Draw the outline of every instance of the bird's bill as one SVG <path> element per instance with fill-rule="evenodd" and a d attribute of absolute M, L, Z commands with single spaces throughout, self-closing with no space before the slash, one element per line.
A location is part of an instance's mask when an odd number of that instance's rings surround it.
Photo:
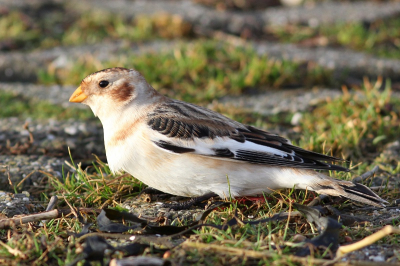
<path fill-rule="evenodd" d="M 74 91 L 74 92 L 71 96 L 69 100 L 71 102 L 79 103 L 83 101 L 88 97 L 82 90 L 80 86 Z"/>

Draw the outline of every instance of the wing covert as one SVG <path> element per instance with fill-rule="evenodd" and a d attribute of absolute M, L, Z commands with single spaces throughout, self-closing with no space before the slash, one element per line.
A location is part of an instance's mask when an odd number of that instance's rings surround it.
<path fill-rule="evenodd" d="M 342 160 L 337 158 L 302 149 L 291 144 L 289 140 L 278 135 L 267 132 L 250 126 L 246 126 L 238 122 L 232 120 L 220 114 L 207 109 L 186 103 L 177 101 L 171 101 L 163 104 L 156 108 L 148 117 L 148 126 L 153 130 L 160 134 L 158 138 L 152 141 L 159 147 L 174 153 L 192 153 L 204 156 L 208 156 L 219 159 L 273 166 L 326 170 L 349 171 L 348 169 L 340 166 L 324 162 L 325 161 L 333 162 Z"/>

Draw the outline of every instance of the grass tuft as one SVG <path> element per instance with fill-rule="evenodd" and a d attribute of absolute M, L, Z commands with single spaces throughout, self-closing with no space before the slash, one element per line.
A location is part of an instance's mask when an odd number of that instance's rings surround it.
<path fill-rule="evenodd" d="M 302 25 L 289 25 L 282 27 L 268 27 L 265 32 L 281 41 L 288 42 L 301 43 L 305 45 L 326 46 L 331 46 L 335 47 L 340 46 L 377 55 L 378 56 L 390 58 L 400 58 L 400 33 L 398 29 L 400 26 L 400 19 L 396 17 L 373 21 L 370 23 L 359 22 L 345 23 L 339 23 L 331 25 L 325 24 L 315 28 Z"/>
<path fill-rule="evenodd" d="M 260 56 L 251 48 L 240 48 L 212 41 L 199 41 L 177 48 L 173 52 L 153 53 L 138 55 L 123 54 L 124 56 L 112 61 L 101 62 L 92 57 L 83 58 L 68 68 L 60 69 L 49 68 L 39 73 L 39 81 L 44 84 L 52 84 L 56 83 L 77 85 L 87 75 L 104 68 L 119 67 L 133 68 L 141 72 L 150 84 L 162 93 L 185 101 L 198 102 L 210 101 L 225 95 L 238 95 L 256 87 L 260 90 L 270 87 L 290 86 L 298 83 L 314 84 L 325 81 L 330 80 L 330 73 L 315 66 L 307 68 L 294 62 L 273 60 L 265 56 Z"/>
<path fill-rule="evenodd" d="M 69 166 L 74 169 L 74 173 L 63 173 L 62 180 L 59 180 L 56 176 L 48 175 L 50 187 L 47 189 L 61 198 L 65 197 L 70 202 L 85 207 L 101 206 L 100 208 L 107 206 L 116 207 L 120 204 L 122 200 L 141 191 L 142 187 L 142 183 L 128 174 L 123 174 L 113 175 L 106 164 L 102 162 L 96 157 L 96 163 L 84 170 L 81 168 L 81 164 L 73 165 Z"/>
<path fill-rule="evenodd" d="M 93 11 L 78 15 L 75 11 L 59 8 L 48 12 L 44 19 L 18 11 L 4 12 L 0 18 L 0 49 L 7 50 L 23 49 L 28 50 L 35 48 L 48 48 L 63 45 L 71 45 L 90 44 L 116 40 L 139 41 L 149 40 L 162 38 L 167 39 L 191 37 L 193 33 L 191 24 L 183 20 L 180 16 L 163 13 L 157 14 L 150 16 L 141 15 L 136 17 L 126 18 L 117 14 L 101 11 Z"/>
<path fill-rule="evenodd" d="M 315 109 L 310 112 L 305 113 L 300 125 L 300 132 L 302 132 L 302 137 L 300 143 L 302 147 L 319 152 L 329 152 L 337 156 L 353 161 L 366 161 L 366 159 L 374 159 L 382 149 L 385 144 L 394 139 L 399 135 L 399 128 L 400 122 L 399 117 L 398 100 L 391 97 L 391 92 L 390 82 L 386 82 L 385 87 L 381 89 L 383 80 L 379 79 L 374 84 L 365 79 L 363 87 L 350 92 L 343 86 L 343 96 L 335 99 L 329 99 L 324 103 L 319 104 Z"/>

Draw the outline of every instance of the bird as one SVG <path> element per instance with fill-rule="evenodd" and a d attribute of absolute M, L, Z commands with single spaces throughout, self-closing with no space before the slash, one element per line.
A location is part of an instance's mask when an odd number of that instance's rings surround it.
<path fill-rule="evenodd" d="M 343 197 L 366 204 L 383 208 L 387 202 L 363 184 L 333 178 L 317 170 L 350 171 L 346 168 L 333 163 L 344 160 L 338 158 L 303 149 L 294 145 L 286 138 L 233 120 L 221 114 L 200 106 L 166 97 L 155 90 L 137 70 L 115 67 L 95 72 L 85 77 L 78 88 L 72 94 L 68 101 L 88 105 L 101 122 L 104 130 L 104 140 L 108 165 L 113 173 L 124 171 L 128 173 L 150 187 L 169 194 L 197 199 L 204 199 L 216 196 L 227 198 L 254 196 L 285 188 L 293 188 L 314 191 L 320 194 Z"/>

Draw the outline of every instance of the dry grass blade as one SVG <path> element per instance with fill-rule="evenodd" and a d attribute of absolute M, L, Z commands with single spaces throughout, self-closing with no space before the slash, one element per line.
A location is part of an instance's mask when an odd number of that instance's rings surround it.
<path fill-rule="evenodd" d="M 277 255 L 276 252 L 265 251 L 259 252 L 261 251 L 248 250 L 240 248 L 228 247 L 208 243 L 208 244 L 201 243 L 195 242 L 185 242 L 180 246 L 184 249 L 194 249 L 201 250 L 201 252 L 207 252 L 211 251 L 224 254 L 225 255 L 229 254 L 230 255 L 238 256 L 248 258 L 262 259 L 269 258 L 276 258 Z M 328 265 L 333 261 L 323 259 L 307 258 L 299 257 L 291 255 L 288 256 L 282 255 L 282 259 L 286 262 L 289 261 L 302 263 L 305 265 Z"/>
<path fill-rule="evenodd" d="M 320 203 L 325 199 L 329 197 L 326 195 L 321 194 L 321 196 L 320 194 L 317 198 L 316 196 L 309 204 L 306 205 L 309 207 L 315 206 Z"/>
<path fill-rule="evenodd" d="M 58 198 L 57 196 L 52 196 L 49 201 L 48 205 L 46 209 L 46 211 L 49 211 L 54 209 L 56 204 L 57 204 Z"/>
<path fill-rule="evenodd" d="M 0 229 L 4 229 L 12 227 L 14 225 L 20 225 L 32 222 L 37 222 L 43 220 L 47 220 L 59 218 L 66 216 L 72 213 L 74 214 L 74 216 L 78 218 L 81 217 L 79 213 L 77 213 L 75 209 L 71 208 L 69 209 L 59 209 L 48 211 L 32 214 L 12 218 L 0 219 Z M 80 208 L 80 211 L 87 213 L 100 213 L 100 209 L 86 208 Z"/>
<path fill-rule="evenodd" d="M 27 257 L 24 253 L 17 249 L 13 248 L 12 248 L 9 246 L 0 241 L 0 245 L 6 248 L 9 253 L 15 256 L 17 256 L 23 259 L 26 259 Z"/>
<path fill-rule="evenodd" d="M 379 231 L 359 241 L 353 244 L 348 245 L 339 247 L 336 254 L 337 257 L 341 257 L 350 252 L 355 251 L 370 245 L 383 238 L 393 233 L 396 234 L 400 234 L 400 229 L 394 227 L 390 225 L 388 225 L 384 227 Z"/>
<path fill-rule="evenodd" d="M 241 248 L 227 247 L 208 243 L 208 244 L 201 243 L 195 242 L 188 242 L 186 241 L 180 246 L 184 249 L 196 249 L 202 252 L 211 252 L 209 251 L 220 253 L 224 255 L 230 255 L 239 257 L 261 259 L 272 258 L 277 259 L 277 255 L 275 252 L 247 250 Z M 392 265 L 394 264 L 382 262 L 358 261 L 350 261 L 342 262 L 335 260 L 319 259 L 311 257 L 301 257 L 290 255 L 282 255 L 281 259 L 276 261 L 274 265 L 293 265 L 287 262 L 292 262 L 299 263 L 303 265 L 343 266 L 347 266 L 351 265 L 356 266 L 379 266 Z"/>

